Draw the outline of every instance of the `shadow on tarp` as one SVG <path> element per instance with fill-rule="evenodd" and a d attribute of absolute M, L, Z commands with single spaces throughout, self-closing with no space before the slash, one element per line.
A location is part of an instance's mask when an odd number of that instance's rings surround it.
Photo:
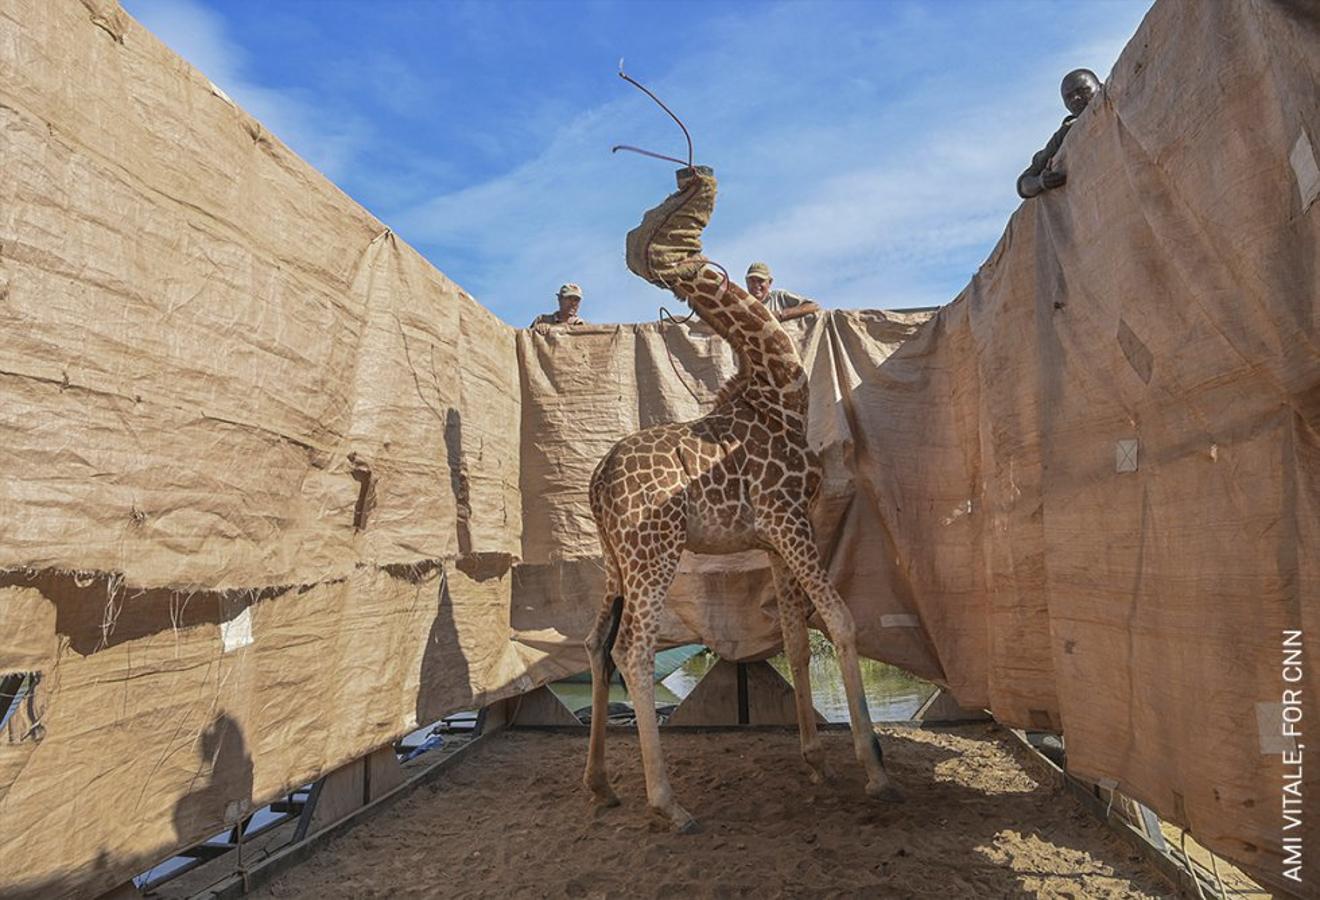
<path fill-rule="evenodd" d="M 173 816 L 175 832 L 180 846 L 188 844 L 199 831 L 213 831 L 216 823 L 231 829 L 252 811 L 253 761 L 246 744 L 241 725 L 232 717 L 222 711 L 200 735 L 195 742 L 198 758 L 198 767 L 189 791 L 177 801 Z"/>
<path fill-rule="evenodd" d="M 462 452 L 462 420 L 460 411 L 455 408 L 449 408 L 446 414 L 444 436 L 446 451 L 446 460 L 450 475 L 450 486 L 454 497 L 456 514 L 455 524 L 456 538 L 460 556 L 466 556 L 472 552 L 470 491 L 467 466 Z"/>
<path fill-rule="evenodd" d="M 47 569 L 34 571 L 22 570 L 0 573 L 0 589 L 13 587 L 35 589 L 54 605 L 56 612 L 56 631 L 78 655 L 87 656 L 107 648 L 159 634 L 208 624 L 215 625 L 232 622 L 257 603 L 293 591 L 302 592 L 312 589 L 312 585 L 220 590 L 181 590 L 169 588 L 140 589 L 126 586 L 118 573 L 82 573 Z"/>
<path fill-rule="evenodd" d="M 435 611 L 421 659 L 414 720 L 418 723 L 434 722 L 449 713 L 468 706 L 471 698 L 470 670 L 458 631 L 447 575 L 442 564 L 436 563 L 434 567 L 440 569 L 440 576 L 436 583 Z M 419 573 L 418 577 L 424 579 L 428 573 Z"/>
<path fill-rule="evenodd" d="M 177 799 L 173 814 L 175 842 L 145 853 L 115 856 L 102 848 L 90 865 L 43 882 L 7 883 L 0 885 L 0 896 L 7 898 L 38 898 L 70 896 L 70 885 L 77 885 L 77 896 L 96 896 L 126 882 L 130 873 L 144 871 L 168 857 L 171 851 L 195 844 L 221 827 L 232 828 L 252 811 L 253 761 L 240 724 L 227 713 L 221 711 L 195 739 L 196 769 L 188 793 Z"/>

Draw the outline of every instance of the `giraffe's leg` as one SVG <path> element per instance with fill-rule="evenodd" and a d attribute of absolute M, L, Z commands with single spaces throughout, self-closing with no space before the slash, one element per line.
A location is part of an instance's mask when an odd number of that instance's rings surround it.
<path fill-rule="evenodd" d="M 659 616 L 678 563 L 681 547 L 675 546 L 672 551 L 657 554 L 634 571 L 624 573 L 625 585 L 628 591 L 627 606 L 614 651 L 614 657 L 627 684 L 634 707 L 645 772 L 648 802 L 654 812 L 664 817 L 677 832 L 690 833 L 697 830 L 697 822 L 674 799 L 662 755 L 654 699 L 655 648 L 659 630 Z"/>
<path fill-rule="evenodd" d="M 791 667 L 802 755 L 810 770 L 810 779 L 813 784 L 820 784 L 825 780 L 824 755 L 816 725 L 816 713 L 812 700 L 809 669 L 810 651 L 806 622 L 810 613 L 810 602 L 785 564 L 778 556 L 772 553 L 770 557 L 773 577 L 778 597 L 778 607 L 785 649 Z"/>
<path fill-rule="evenodd" d="M 607 663 L 611 635 L 617 631 L 622 613 L 622 597 L 618 577 L 607 553 L 607 582 L 605 599 L 594 626 L 585 643 L 591 666 L 592 680 L 592 714 L 587 762 L 583 780 L 596 802 L 604 806 L 616 806 L 620 802 L 608 783 L 605 761 L 605 739 L 608 722 L 608 698 L 611 667 Z"/>
<path fill-rule="evenodd" d="M 838 653 L 849 707 L 855 754 L 866 770 L 868 778 L 866 789 L 868 795 L 891 801 L 903 799 L 901 793 L 885 773 L 881 759 L 879 742 L 872 725 L 865 699 L 856 645 L 855 624 L 850 612 L 830 582 L 817 553 L 810 521 L 804 509 L 780 520 L 766 530 L 766 538 L 788 567 L 823 619 Z"/>

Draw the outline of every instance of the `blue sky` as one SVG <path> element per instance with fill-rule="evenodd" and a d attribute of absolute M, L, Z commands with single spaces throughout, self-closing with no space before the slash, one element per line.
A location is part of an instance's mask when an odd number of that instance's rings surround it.
<path fill-rule="evenodd" d="M 872 2 L 422 2 L 418 0 L 122 0 L 125 8 L 296 151 L 508 323 L 521 326 L 552 306 L 559 283 L 576 280 L 584 287 L 583 315 L 591 321 L 650 321 L 666 295 L 627 272 L 623 262 L 624 234 L 673 187 L 673 164 L 609 150 L 623 142 L 684 157 L 683 135 L 660 109 L 616 76 L 619 59 L 683 118 L 694 136 L 697 162 L 715 166 L 722 194 L 705 242 L 707 253 L 739 276 L 754 259 L 770 263 L 779 286 L 845 309 L 939 305 L 953 299 L 989 252 L 1017 205 L 1013 181 L 1065 115 L 1058 93 L 1059 78 L 1070 68 L 1087 65 L 1104 78 L 1151 3 L 1147 0 Z"/>

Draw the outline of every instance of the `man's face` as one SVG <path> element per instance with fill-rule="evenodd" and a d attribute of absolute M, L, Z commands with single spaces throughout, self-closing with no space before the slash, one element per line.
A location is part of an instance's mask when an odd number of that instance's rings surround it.
<path fill-rule="evenodd" d="M 770 286 L 772 279 L 767 279 L 757 275 L 748 275 L 746 279 L 746 284 L 748 292 L 757 299 L 763 302 L 766 300 L 770 291 Z"/>
<path fill-rule="evenodd" d="M 1073 116 L 1079 115 L 1088 105 L 1099 89 L 1099 82 L 1088 73 L 1070 73 L 1064 82 L 1061 91 L 1065 106 Z"/>
<path fill-rule="evenodd" d="M 579 296 L 569 294 L 559 296 L 559 310 L 562 317 L 566 318 L 577 315 L 581 300 Z"/>

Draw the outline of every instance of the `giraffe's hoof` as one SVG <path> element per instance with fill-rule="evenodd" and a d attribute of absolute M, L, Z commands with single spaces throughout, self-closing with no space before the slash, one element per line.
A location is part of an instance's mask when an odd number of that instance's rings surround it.
<path fill-rule="evenodd" d="M 696 820 L 682 808 L 675 804 L 669 808 L 658 806 L 652 806 L 651 811 L 653 815 L 652 823 L 653 827 L 660 828 L 667 826 L 675 832 L 681 834 L 692 834 L 700 832 L 700 826 Z"/>
<path fill-rule="evenodd" d="M 620 806 L 620 801 L 617 795 L 610 789 L 606 788 L 604 791 L 594 790 L 592 800 L 593 804 L 599 808 L 611 808 Z"/>
<path fill-rule="evenodd" d="M 869 797 L 885 802 L 896 803 L 904 802 L 906 798 L 901 790 L 891 782 L 887 781 L 881 785 L 870 781 L 866 787 L 866 792 Z"/>
<path fill-rule="evenodd" d="M 584 784 L 592 794 L 591 802 L 595 806 L 601 808 L 608 808 L 620 806 L 619 799 L 605 778 L 594 779 L 589 777 L 584 779 Z"/>
<path fill-rule="evenodd" d="M 808 775 L 809 782 L 813 785 L 822 785 L 826 783 L 827 779 L 826 775 L 822 771 L 811 769 Z"/>

